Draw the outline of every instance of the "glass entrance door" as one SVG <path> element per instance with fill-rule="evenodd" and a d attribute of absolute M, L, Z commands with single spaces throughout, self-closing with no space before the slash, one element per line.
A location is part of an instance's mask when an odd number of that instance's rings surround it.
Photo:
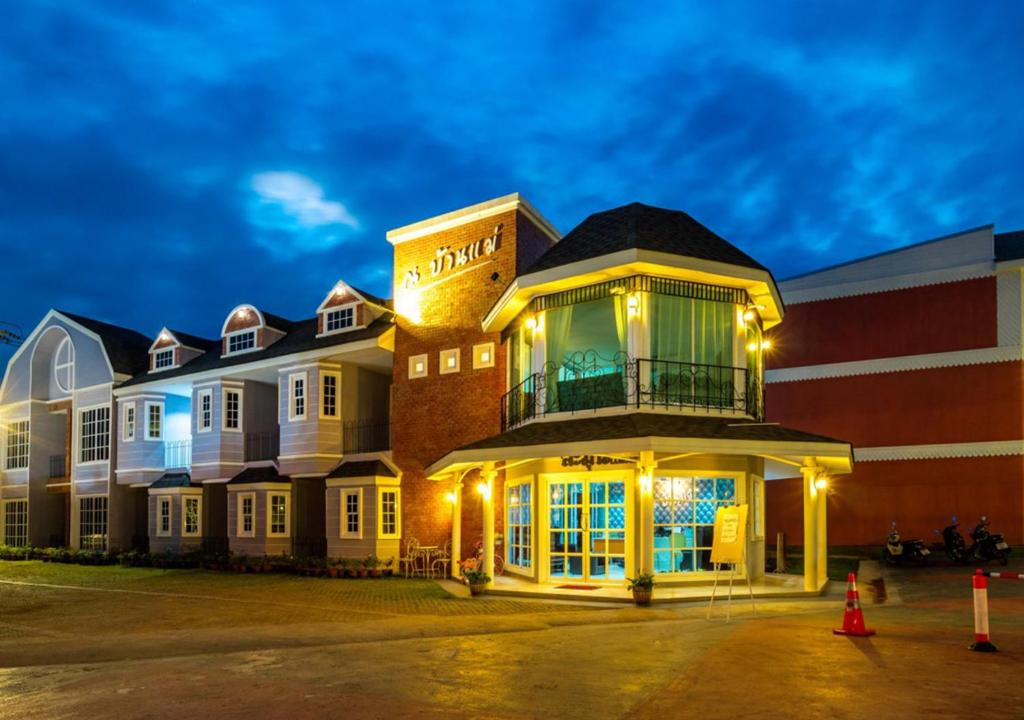
<path fill-rule="evenodd" d="M 622 480 L 590 479 L 548 483 L 549 518 L 549 576 L 554 579 L 605 580 L 620 580 L 625 578 L 627 537 L 626 483 Z"/>

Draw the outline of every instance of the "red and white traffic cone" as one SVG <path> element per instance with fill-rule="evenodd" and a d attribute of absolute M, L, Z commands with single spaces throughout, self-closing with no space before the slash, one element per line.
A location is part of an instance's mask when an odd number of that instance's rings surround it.
<path fill-rule="evenodd" d="M 997 652 L 998 648 L 989 640 L 989 626 L 987 592 L 987 578 L 981 569 L 977 569 L 972 579 L 973 589 L 975 628 L 975 641 L 969 646 L 970 650 L 978 652 Z"/>
<path fill-rule="evenodd" d="M 848 576 L 848 587 L 846 595 L 846 603 L 843 620 L 843 628 L 833 630 L 834 634 L 861 637 L 867 637 L 875 634 L 874 630 L 866 628 L 862 611 L 860 606 L 859 593 L 856 587 L 856 576 L 852 571 Z"/>

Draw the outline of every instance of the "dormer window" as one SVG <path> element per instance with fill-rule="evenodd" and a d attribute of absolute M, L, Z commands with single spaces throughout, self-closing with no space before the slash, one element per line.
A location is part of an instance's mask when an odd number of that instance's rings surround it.
<path fill-rule="evenodd" d="M 175 352 L 174 348 L 167 348 L 169 349 L 157 351 L 154 355 L 154 369 L 158 370 L 172 367 L 174 364 L 174 356 Z"/>
<path fill-rule="evenodd" d="M 325 329 L 328 333 L 350 328 L 355 326 L 355 305 L 350 305 L 325 312 Z"/>
<path fill-rule="evenodd" d="M 256 330 L 254 329 L 230 335 L 227 339 L 227 354 L 239 353 L 256 348 Z"/>

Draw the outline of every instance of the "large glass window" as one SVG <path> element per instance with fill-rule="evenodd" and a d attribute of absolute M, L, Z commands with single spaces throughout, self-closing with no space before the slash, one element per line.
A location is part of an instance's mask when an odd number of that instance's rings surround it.
<path fill-rule="evenodd" d="M 228 354 L 254 349 L 256 345 L 256 330 L 251 330 L 228 336 Z"/>
<path fill-rule="evenodd" d="M 297 373 L 289 376 L 290 392 L 289 420 L 303 420 L 306 416 L 306 373 Z"/>
<path fill-rule="evenodd" d="M 353 327 L 355 323 L 355 309 L 353 305 L 341 308 L 331 310 L 326 313 L 326 332 L 333 332 L 348 328 Z"/>
<path fill-rule="evenodd" d="M 341 496 L 341 520 L 340 537 L 352 539 L 362 538 L 361 515 L 362 488 L 342 489 Z"/>
<path fill-rule="evenodd" d="M 200 533 L 200 517 L 201 499 L 198 497 L 185 497 L 183 500 L 183 523 L 182 534 L 185 536 L 198 536 Z"/>
<path fill-rule="evenodd" d="M 101 407 L 82 411 L 80 417 L 80 462 L 85 463 L 90 462 L 105 461 L 109 459 L 110 434 L 110 407 Z"/>
<path fill-rule="evenodd" d="M 8 423 L 6 430 L 6 459 L 5 466 L 7 470 L 27 468 L 29 461 L 29 454 L 30 420 Z"/>
<path fill-rule="evenodd" d="M 199 407 L 198 428 L 200 432 L 207 432 L 212 429 L 213 411 L 213 403 L 212 390 L 203 390 L 198 393 Z"/>
<path fill-rule="evenodd" d="M 80 547 L 86 550 L 106 550 L 107 540 L 108 499 L 104 496 L 92 496 L 80 498 L 79 515 Z"/>
<path fill-rule="evenodd" d="M 163 418 L 164 407 L 162 403 L 155 403 L 145 402 L 146 418 L 146 440 L 162 440 Z"/>
<path fill-rule="evenodd" d="M 19 547 L 27 545 L 28 516 L 27 511 L 28 500 L 11 500 L 3 503 L 4 518 L 4 544 L 13 547 Z"/>
<path fill-rule="evenodd" d="M 338 387 L 341 376 L 337 373 L 325 373 L 321 373 L 321 416 L 325 418 L 334 418 L 338 417 Z"/>
<path fill-rule="evenodd" d="M 167 348 L 169 349 L 157 351 L 154 356 L 154 369 L 163 369 L 172 367 L 174 364 L 174 356 L 175 352 L 174 348 Z"/>
<path fill-rule="evenodd" d="M 170 536 L 171 532 L 172 499 L 168 496 L 161 496 L 157 498 L 157 536 L 163 537 Z"/>
<path fill-rule="evenodd" d="M 225 390 L 223 397 L 223 427 L 227 430 L 236 430 L 240 429 L 241 400 L 242 396 L 240 391 L 230 390 Z"/>
<path fill-rule="evenodd" d="M 254 493 L 239 494 L 238 501 L 237 535 L 241 537 L 252 537 L 254 534 L 254 519 L 255 497 Z"/>
<path fill-rule="evenodd" d="M 654 573 L 678 573 L 712 569 L 710 559 L 715 514 L 718 507 L 736 504 L 736 480 L 731 478 L 691 477 L 657 477 L 654 481 Z"/>
<path fill-rule="evenodd" d="M 378 537 L 382 539 L 400 537 L 400 521 L 399 490 L 380 488 L 378 496 Z"/>
<path fill-rule="evenodd" d="M 506 489 L 507 523 L 507 564 L 525 569 L 532 567 L 532 530 L 533 524 L 532 487 L 530 482 L 508 485 Z"/>
<path fill-rule="evenodd" d="M 268 535 L 273 536 L 288 536 L 288 496 L 281 494 L 271 494 L 269 497 L 269 528 Z"/>

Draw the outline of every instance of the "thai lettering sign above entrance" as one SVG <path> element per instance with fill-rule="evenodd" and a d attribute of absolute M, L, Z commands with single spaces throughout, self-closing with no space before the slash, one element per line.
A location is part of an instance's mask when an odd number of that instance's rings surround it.
<path fill-rule="evenodd" d="M 561 458 L 561 464 L 563 467 L 584 466 L 589 472 L 594 465 L 628 464 L 631 461 L 613 457 L 597 455 L 584 455 L 580 456 L 565 456 Z"/>
<path fill-rule="evenodd" d="M 439 247 L 435 253 L 435 257 L 430 263 L 430 275 L 432 279 L 461 268 L 482 257 L 493 255 L 500 247 L 503 224 L 498 224 L 491 235 L 474 241 L 454 250 L 449 246 Z M 407 272 L 403 279 L 402 289 L 410 289 L 416 287 L 419 283 L 421 276 L 417 266 Z"/>

